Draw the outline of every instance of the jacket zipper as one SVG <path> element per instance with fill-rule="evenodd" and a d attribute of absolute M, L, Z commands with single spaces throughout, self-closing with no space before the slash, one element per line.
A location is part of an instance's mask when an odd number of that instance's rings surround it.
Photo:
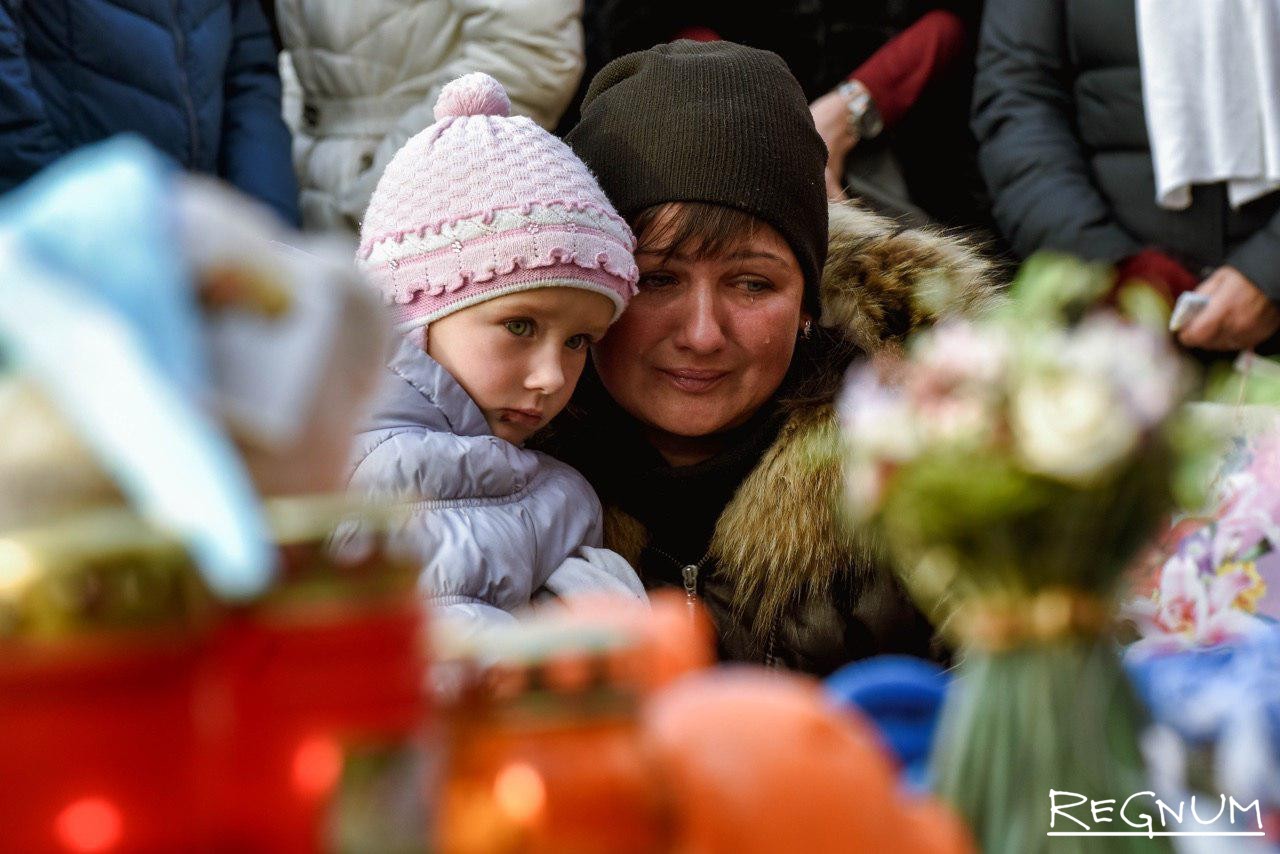
<path fill-rule="evenodd" d="M 762 663 L 764 667 L 772 669 L 783 669 L 783 664 L 776 654 L 776 644 L 779 627 L 776 619 L 770 627 L 764 658 Z"/>
<path fill-rule="evenodd" d="M 681 567 L 681 576 L 686 596 L 686 602 L 691 614 L 697 606 L 699 596 L 698 587 L 700 573 L 710 558 L 710 551 L 694 564 L 684 564 L 669 554 L 659 549 L 649 547 L 651 551 Z M 783 663 L 776 653 L 776 647 L 779 628 L 777 620 L 771 625 L 762 664 L 765 668 L 783 669 Z"/>
<path fill-rule="evenodd" d="M 172 0 L 172 31 L 174 36 L 182 100 L 186 110 L 190 140 L 190 168 L 198 168 L 200 145 L 198 127 L 194 106 L 191 96 L 186 64 L 186 45 L 179 18 L 180 0 Z"/>
<path fill-rule="evenodd" d="M 686 596 L 686 602 L 691 610 L 696 606 L 698 599 L 698 586 L 700 572 L 710 558 L 710 552 L 704 555 L 696 564 L 685 564 L 663 551 L 651 547 L 653 552 L 665 558 L 681 568 L 681 577 Z"/>

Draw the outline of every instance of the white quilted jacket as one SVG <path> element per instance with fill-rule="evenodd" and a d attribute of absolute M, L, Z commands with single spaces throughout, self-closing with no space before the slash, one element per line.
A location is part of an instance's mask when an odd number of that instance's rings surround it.
<path fill-rule="evenodd" d="M 443 85 L 466 72 L 484 71 L 505 85 L 515 113 L 527 115 L 548 129 L 556 123 L 574 93 L 583 69 L 582 0 L 275 0 L 285 51 L 280 60 L 285 89 L 284 112 L 294 134 L 294 161 L 299 180 L 304 224 L 311 229 L 340 230 L 355 234 L 377 180 L 393 155 L 409 138 L 433 122 L 433 105 Z"/>

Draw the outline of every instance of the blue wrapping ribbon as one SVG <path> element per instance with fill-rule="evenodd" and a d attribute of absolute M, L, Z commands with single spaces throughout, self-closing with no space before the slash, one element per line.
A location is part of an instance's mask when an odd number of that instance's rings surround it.
<path fill-rule="evenodd" d="M 1227 644 L 1126 660 L 1126 668 L 1135 687 L 1157 721 L 1171 727 L 1188 742 L 1201 743 L 1216 741 L 1243 716 L 1259 716 L 1266 721 L 1271 743 L 1280 748 L 1280 624 L 1270 623 L 1265 629 Z M 1280 772 L 1280 755 L 1276 755 L 1276 767 Z"/>

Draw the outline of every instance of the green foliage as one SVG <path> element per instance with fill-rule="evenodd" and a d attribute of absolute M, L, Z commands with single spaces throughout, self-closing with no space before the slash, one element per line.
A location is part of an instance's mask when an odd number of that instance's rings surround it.
<path fill-rule="evenodd" d="M 1049 252 L 1040 252 L 1028 259 L 1021 267 L 1010 289 L 1010 302 L 1006 308 L 1006 313 L 1023 320 L 1052 323 L 1076 323 L 1108 292 L 1114 279 L 1112 268 L 1104 264 L 1085 262 L 1071 255 Z"/>
<path fill-rule="evenodd" d="M 1162 295 L 1143 282 L 1126 283 L 1121 287 L 1116 302 L 1117 307 L 1121 314 L 1132 321 L 1156 330 L 1167 330 L 1171 314 L 1170 308 Z"/>
<path fill-rule="evenodd" d="M 931 546 L 945 543 L 963 554 L 978 554 L 992 532 L 1004 528 L 1013 519 L 1025 520 L 1044 510 L 1054 492 L 1044 481 L 1023 471 L 1004 455 L 993 453 L 971 454 L 957 453 L 932 454 L 915 460 L 895 477 L 881 514 L 887 537 L 904 551 L 920 552 Z"/>
<path fill-rule="evenodd" d="M 1168 432 L 1172 453 L 1176 461 L 1171 474 L 1171 484 L 1174 506 L 1182 512 L 1198 513 L 1210 499 L 1211 487 L 1224 459 L 1225 444 L 1221 429 L 1215 430 L 1184 409 L 1170 424 Z"/>
<path fill-rule="evenodd" d="M 1030 647 L 993 655 L 976 651 L 967 653 L 946 703 L 932 765 L 936 792 L 959 810 L 974 830 L 978 849 L 986 854 L 1159 854 L 1170 850 L 1166 840 L 1145 838 L 1050 837 L 1050 790 L 1079 793 L 1096 800 L 1115 798 L 1113 821 L 1127 796 L 1150 789 L 1134 733 L 1142 714 L 1109 641 L 1100 639 Z M 1096 828 L 1084 807 L 1072 812 Z M 1059 819 L 1055 830 L 1079 830 Z"/>
<path fill-rule="evenodd" d="M 1234 369 L 1224 364 L 1217 366 L 1209 376 L 1204 395 L 1206 401 L 1230 406 L 1255 405 L 1280 406 L 1280 364 L 1274 360 L 1260 357 L 1254 357 L 1239 369 Z"/>

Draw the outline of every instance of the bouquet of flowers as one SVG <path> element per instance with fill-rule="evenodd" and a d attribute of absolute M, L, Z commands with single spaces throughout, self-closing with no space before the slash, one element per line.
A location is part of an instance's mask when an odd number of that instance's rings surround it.
<path fill-rule="evenodd" d="M 956 685 L 947 700 L 932 768 L 936 788 L 969 820 L 983 851 L 1025 854 L 1050 850 L 1050 790 L 1122 799 L 1146 786 L 1136 736 L 1138 709 L 1108 635 L 1124 568 L 1170 509 L 1171 417 L 1190 389 L 1186 370 L 1160 332 L 1087 307 L 1110 285 L 1110 270 L 1061 257 L 1041 256 L 1024 265 L 1008 304 L 983 320 L 945 324 L 915 337 L 904 354 L 855 367 L 839 405 L 847 450 L 849 513 L 879 531 L 915 597 L 959 643 L 961 661 Z M 1148 839 L 1052 839 L 1054 852 L 1160 850 Z"/>

